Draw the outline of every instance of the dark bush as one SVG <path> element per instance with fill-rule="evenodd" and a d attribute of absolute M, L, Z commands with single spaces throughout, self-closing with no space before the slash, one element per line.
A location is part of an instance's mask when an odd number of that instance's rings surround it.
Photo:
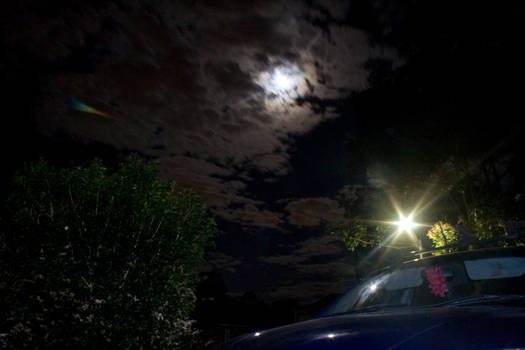
<path fill-rule="evenodd" d="M 157 178 L 155 164 L 144 162 L 134 155 L 111 175 L 97 159 L 89 167 L 72 169 L 55 169 L 42 160 L 29 166 L 15 177 L 2 217 L 0 235 L 0 333 L 7 333 L 7 345 L 12 348 L 117 348 L 130 349 L 183 348 L 191 346 L 195 331 L 189 316 L 194 307 L 197 278 L 195 267 L 202 260 L 205 249 L 216 230 L 214 221 L 206 216 L 206 208 L 192 191 L 178 188 L 175 184 Z"/>

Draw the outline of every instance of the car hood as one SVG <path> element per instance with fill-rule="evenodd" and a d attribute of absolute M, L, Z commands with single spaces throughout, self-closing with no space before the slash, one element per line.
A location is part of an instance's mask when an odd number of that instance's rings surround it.
<path fill-rule="evenodd" d="M 428 308 L 406 308 L 393 310 L 341 315 L 321 318 L 250 334 L 234 340 L 219 349 L 343 349 L 359 348 L 372 349 L 420 349 L 424 348 L 441 349 L 496 349 L 525 347 L 525 309 L 500 306 L 484 306 L 448 306 Z"/>

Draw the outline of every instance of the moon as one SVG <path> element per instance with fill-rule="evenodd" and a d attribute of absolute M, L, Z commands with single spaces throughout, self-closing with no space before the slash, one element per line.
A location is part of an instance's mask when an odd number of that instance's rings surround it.
<path fill-rule="evenodd" d="M 276 90 L 280 90 L 284 92 L 285 92 L 294 88 L 294 80 L 291 76 L 284 73 L 279 70 L 277 70 L 273 75 L 271 83 Z"/>
<path fill-rule="evenodd" d="M 298 93 L 304 84 L 304 74 L 297 68 L 293 66 L 278 66 L 270 70 L 261 73 L 258 80 L 259 85 L 263 87 L 267 97 L 272 100 L 278 100 L 281 102 L 286 102 L 297 97 L 300 94 Z"/>

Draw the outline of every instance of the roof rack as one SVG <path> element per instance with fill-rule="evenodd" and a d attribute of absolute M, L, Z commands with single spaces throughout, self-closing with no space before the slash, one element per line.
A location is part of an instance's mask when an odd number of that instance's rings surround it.
<path fill-rule="evenodd" d="M 482 245 L 488 243 L 521 239 L 525 238 L 521 233 L 520 228 L 525 228 L 525 221 L 505 221 L 503 224 L 505 231 L 505 236 L 481 240 L 477 240 L 474 235 L 459 224 L 455 227 L 459 235 L 459 242 L 455 244 L 431 249 L 423 251 L 424 250 L 415 250 L 410 252 L 409 254 L 402 257 L 403 260 L 410 259 L 415 257 L 422 258 L 436 252 L 446 251 L 451 249 L 460 248 L 470 248 L 474 245 Z"/>

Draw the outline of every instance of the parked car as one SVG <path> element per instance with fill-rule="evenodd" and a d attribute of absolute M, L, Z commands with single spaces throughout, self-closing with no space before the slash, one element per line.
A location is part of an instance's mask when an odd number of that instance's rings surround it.
<path fill-rule="evenodd" d="M 248 334 L 222 345 L 217 349 L 289 349 L 448 349 L 525 349 L 525 247 L 473 250 L 413 259 L 368 275 L 343 294 L 312 320 Z"/>

